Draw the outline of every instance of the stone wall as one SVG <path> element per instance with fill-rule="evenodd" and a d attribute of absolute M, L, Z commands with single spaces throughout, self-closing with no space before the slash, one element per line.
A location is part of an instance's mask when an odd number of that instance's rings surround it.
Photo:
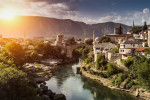
<path fill-rule="evenodd" d="M 118 53 L 111 53 L 109 51 L 108 56 L 108 58 L 107 56 L 108 61 L 116 62 L 117 59 L 121 59 L 121 55 Z"/>

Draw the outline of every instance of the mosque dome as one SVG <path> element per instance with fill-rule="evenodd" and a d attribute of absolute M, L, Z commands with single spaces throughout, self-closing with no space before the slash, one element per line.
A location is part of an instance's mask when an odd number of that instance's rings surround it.
<path fill-rule="evenodd" d="M 100 37 L 96 37 L 95 40 L 96 41 L 100 41 Z"/>

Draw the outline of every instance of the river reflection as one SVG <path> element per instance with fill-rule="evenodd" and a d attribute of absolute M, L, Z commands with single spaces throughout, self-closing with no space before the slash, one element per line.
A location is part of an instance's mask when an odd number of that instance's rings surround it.
<path fill-rule="evenodd" d="M 78 64 L 74 64 L 62 65 L 57 67 L 53 77 L 48 81 L 47 82 L 48 88 L 57 93 L 62 93 L 66 95 L 67 100 L 135 100 L 137 99 L 125 93 L 110 89 L 102 85 L 101 85 L 95 81 L 92 80 L 88 78 L 81 76 L 77 74 L 76 73 L 76 67 L 79 67 L 80 65 L 80 63 L 76 63 Z"/>

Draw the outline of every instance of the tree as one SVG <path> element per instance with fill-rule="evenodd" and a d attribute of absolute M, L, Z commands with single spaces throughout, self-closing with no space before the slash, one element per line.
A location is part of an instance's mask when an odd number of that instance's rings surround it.
<path fill-rule="evenodd" d="M 28 79 L 27 74 L 20 70 L 14 69 L 16 68 L 9 67 L 5 67 L 5 65 L 1 63 L 0 64 L 0 98 L 3 100 L 38 100 L 40 99 L 38 95 L 37 97 L 37 91 L 35 87 L 37 87 L 36 84 L 34 84 Z"/>
<path fill-rule="evenodd" d="M 3 48 L 2 52 L 5 52 L 7 54 L 8 58 L 14 60 L 14 63 L 18 66 L 22 66 L 25 62 L 25 51 L 21 45 L 18 43 L 12 42 L 8 44 Z"/>
<path fill-rule="evenodd" d="M 119 32 L 118 34 L 123 34 L 121 25 L 120 23 L 119 29 L 118 33 Z"/>
<path fill-rule="evenodd" d="M 148 23 L 144 22 L 143 31 L 146 31 L 148 29 L 147 24 Z"/>
<path fill-rule="evenodd" d="M 133 63 L 134 59 L 133 58 L 129 56 L 126 60 L 123 60 L 123 64 L 127 67 L 129 68 Z"/>
<path fill-rule="evenodd" d="M 115 53 L 119 53 L 119 51 L 120 45 L 118 44 L 117 43 L 116 48 L 112 49 L 112 51 L 110 52 Z"/>
<path fill-rule="evenodd" d="M 107 64 L 107 73 L 106 73 L 109 78 L 110 76 L 118 73 L 119 71 L 120 73 L 120 71 L 115 64 L 110 62 L 110 63 Z"/>
<path fill-rule="evenodd" d="M 31 62 L 37 60 L 38 59 L 38 55 L 37 51 L 33 50 L 27 50 L 26 53 L 26 60 L 27 62 Z"/>
<path fill-rule="evenodd" d="M 142 27 L 133 27 L 132 30 L 132 34 L 138 34 L 142 31 Z"/>
<path fill-rule="evenodd" d="M 148 86 L 150 89 L 150 65 L 148 61 L 145 61 L 145 62 L 139 65 L 138 68 L 137 72 L 138 78 L 139 83 L 142 85 Z"/>
<path fill-rule="evenodd" d="M 93 39 L 87 39 L 86 41 L 85 39 L 85 44 L 90 45 L 94 44 L 93 43 Z"/>
<path fill-rule="evenodd" d="M 99 42 L 100 43 L 111 42 L 111 39 L 109 37 L 105 36 L 101 38 Z"/>
<path fill-rule="evenodd" d="M 100 54 L 97 55 L 96 66 L 97 71 L 98 70 L 102 69 L 103 71 L 105 68 L 106 62 L 104 56 L 103 56 Z"/>
<path fill-rule="evenodd" d="M 148 47 L 148 43 L 147 41 L 144 45 L 144 47 Z"/>
<path fill-rule="evenodd" d="M 76 43 L 75 39 L 74 38 L 73 36 L 72 38 L 68 39 L 67 42 L 69 45 L 75 45 Z"/>

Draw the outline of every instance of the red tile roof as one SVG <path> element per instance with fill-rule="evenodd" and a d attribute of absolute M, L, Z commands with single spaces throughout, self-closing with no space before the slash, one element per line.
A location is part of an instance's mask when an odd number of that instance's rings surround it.
<path fill-rule="evenodd" d="M 137 50 L 135 51 L 143 51 L 148 48 L 150 47 L 140 47 L 135 49 Z"/>
<path fill-rule="evenodd" d="M 148 36 L 148 33 L 142 33 L 142 36 Z"/>
<path fill-rule="evenodd" d="M 132 30 L 127 31 L 130 32 L 132 32 Z"/>

